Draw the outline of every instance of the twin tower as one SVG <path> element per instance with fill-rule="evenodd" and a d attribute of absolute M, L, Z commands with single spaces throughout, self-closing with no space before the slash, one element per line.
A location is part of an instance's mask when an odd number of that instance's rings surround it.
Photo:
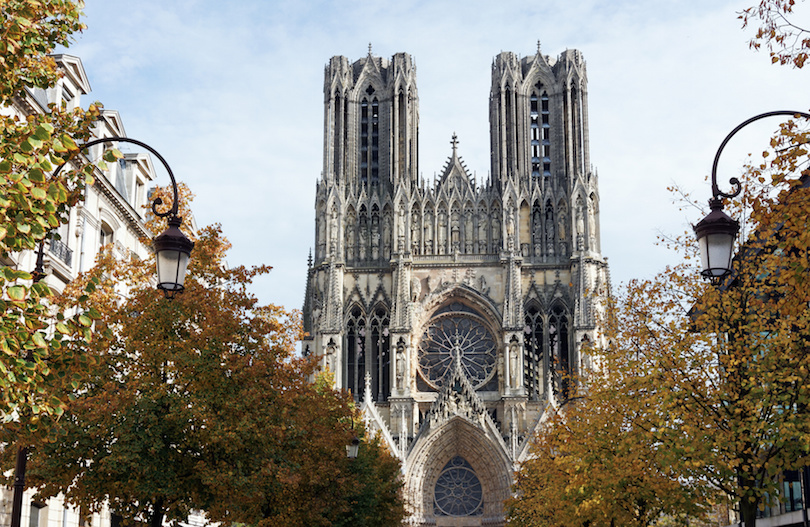
<path fill-rule="evenodd" d="M 586 66 L 580 51 L 568 50 L 554 59 L 539 52 L 523 58 L 505 51 L 493 59 L 490 99 L 491 173 L 486 183 L 478 185 L 463 163 L 454 137 L 447 162 L 435 181 L 424 181 L 419 168 L 419 115 L 415 65 L 409 54 L 397 53 L 390 60 L 370 55 L 352 63 L 344 56 L 333 57 L 325 67 L 323 173 L 317 184 L 314 258 L 310 260 L 304 308 L 305 338 L 302 349 L 333 373 L 337 387 L 351 391 L 360 404 L 369 430 L 379 431 L 393 453 L 402 460 L 411 525 L 502 525 L 515 465 L 528 455 L 528 442 L 547 411 L 563 402 L 569 391 L 569 374 L 583 374 L 590 366 L 588 356 L 580 352 L 583 342 L 597 338 L 596 320 L 609 287 L 609 271 L 600 249 L 598 180 L 589 158 Z"/>

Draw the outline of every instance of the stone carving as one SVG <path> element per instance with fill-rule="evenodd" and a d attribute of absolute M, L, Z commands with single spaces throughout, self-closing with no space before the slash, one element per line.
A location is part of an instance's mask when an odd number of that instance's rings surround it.
<path fill-rule="evenodd" d="M 421 281 L 418 277 L 414 276 L 411 281 L 411 302 L 417 302 L 421 294 Z"/>
<path fill-rule="evenodd" d="M 519 344 L 516 342 L 511 342 L 509 348 L 510 388 L 517 389 L 521 383 L 519 378 Z"/>
<path fill-rule="evenodd" d="M 405 348 L 404 343 L 400 341 L 397 346 L 396 359 L 396 385 L 398 389 L 402 390 L 404 386 L 405 364 Z"/>

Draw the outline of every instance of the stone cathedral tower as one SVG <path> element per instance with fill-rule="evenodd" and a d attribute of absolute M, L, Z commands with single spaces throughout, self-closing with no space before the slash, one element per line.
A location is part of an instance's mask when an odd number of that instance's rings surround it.
<path fill-rule="evenodd" d="M 554 59 L 539 51 L 522 59 L 512 53 L 501 53 L 493 60 L 490 98 L 491 174 L 487 183 L 478 186 L 463 163 L 455 136 L 447 163 L 436 181 L 426 182 L 419 176 L 418 153 L 419 116 L 415 66 L 410 56 L 400 52 L 388 60 L 371 55 L 351 63 L 346 57 L 333 57 L 326 66 L 324 90 L 324 169 L 317 186 L 315 254 L 310 263 L 304 309 L 305 328 L 309 334 L 302 349 L 315 356 L 334 373 L 337 386 L 351 391 L 361 404 L 368 427 L 381 433 L 390 448 L 402 460 L 411 525 L 503 525 L 503 500 L 509 496 L 515 465 L 527 455 L 529 440 L 549 408 L 564 401 L 568 387 L 565 373 L 587 371 L 590 360 L 579 351 L 583 342 L 597 338 L 595 317 L 609 288 L 608 268 L 600 250 L 598 181 L 589 159 L 586 65 L 580 52 L 570 49 Z"/>

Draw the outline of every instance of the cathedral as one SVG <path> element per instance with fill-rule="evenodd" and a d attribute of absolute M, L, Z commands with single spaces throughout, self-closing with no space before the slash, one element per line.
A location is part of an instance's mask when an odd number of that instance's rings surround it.
<path fill-rule="evenodd" d="M 491 165 L 489 178 L 479 185 L 465 166 L 454 134 L 448 159 L 435 181 L 424 181 L 419 168 L 419 113 L 415 63 L 410 55 L 400 52 L 387 59 L 370 54 L 354 62 L 343 56 L 332 57 L 325 68 L 323 171 L 317 184 L 314 256 L 310 258 L 304 307 L 305 338 L 302 352 L 316 357 L 334 376 L 336 387 L 350 391 L 360 405 L 368 429 L 379 434 L 402 463 L 409 526 L 504 526 L 504 500 L 510 496 L 515 469 L 529 454 L 529 441 L 546 416 L 566 400 L 571 375 L 585 374 L 592 366 L 581 345 L 599 338 L 596 321 L 610 287 L 608 267 L 600 247 L 598 178 L 589 161 L 586 63 L 578 50 L 567 50 L 556 58 L 538 53 L 521 58 L 510 52 L 499 53 L 492 63 L 490 106 Z"/>

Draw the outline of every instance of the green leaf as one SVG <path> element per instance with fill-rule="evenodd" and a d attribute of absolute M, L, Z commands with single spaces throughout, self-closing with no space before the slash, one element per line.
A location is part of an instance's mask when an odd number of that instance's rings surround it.
<path fill-rule="evenodd" d="M 11 170 L 11 163 L 7 160 L 3 160 L 1 161 L 0 162 L 0 173 L 9 173 Z"/>
<path fill-rule="evenodd" d="M 27 293 L 27 288 L 21 285 L 17 285 L 8 288 L 7 293 L 10 299 L 14 301 L 22 301 L 26 299 Z"/>
<path fill-rule="evenodd" d="M 28 175 L 28 179 L 31 181 L 41 183 L 45 181 L 45 177 L 43 172 L 38 166 L 29 170 Z"/>
<path fill-rule="evenodd" d="M 105 152 L 103 157 L 105 161 L 110 162 L 114 162 L 118 159 L 120 159 L 124 157 L 122 153 L 116 148 L 111 148 Z"/>
<path fill-rule="evenodd" d="M 32 335 L 32 339 L 35 345 L 39 348 L 47 348 L 47 344 L 43 336 L 40 332 L 36 332 Z"/>
<path fill-rule="evenodd" d="M 78 321 L 80 325 L 87 327 L 91 326 L 92 322 L 92 319 L 88 316 L 84 314 L 80 314 L 78 318 Z"/>
<path fill-rule="evenodd" d="M 43 123 L 38 126 L 34 134 L 36 138 L 42 141 L 46 141 L 49 140 L 54 127 L 48 123 Z"/>
<path fill-rule="evenodd" d="M 31 190 L 31 195 L 36 199 L 41 200 L 45 200 L 47 197 L 47 192 L 43 189 L 39 187 L 32 187 Z"/>
<path fill-rule="evenodd" d="M 78 149 L 77 145 L 76 144 L 72 138 L 67 134 L 61 134 L 60 139 L 65 148 L 66 148 L 70 150 L 74 150 Z"/>

